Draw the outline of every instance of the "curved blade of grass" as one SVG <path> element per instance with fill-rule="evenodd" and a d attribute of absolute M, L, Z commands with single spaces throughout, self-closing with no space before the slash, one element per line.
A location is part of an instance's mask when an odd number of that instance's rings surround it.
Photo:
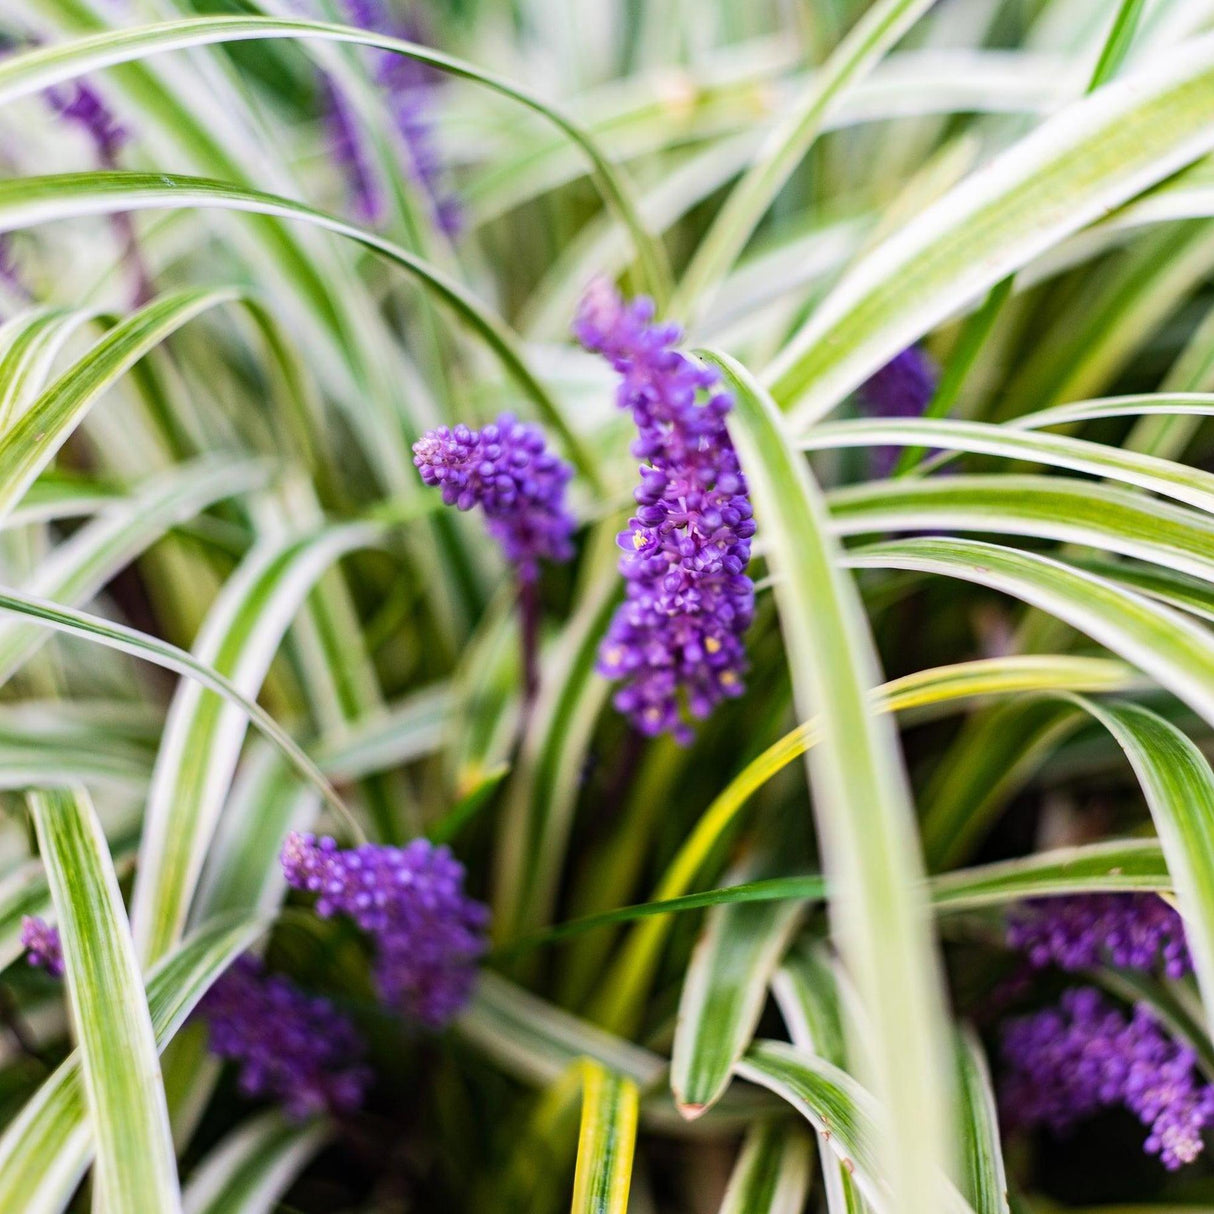
<path fill-rule="evenodd" d="M 972 531 L 1018 535 L 1082 544 L 1152 562 L 1214 581 L 1214 527 L 1205 516 L 1137 494 L 1074 478 L 1007 475 L 955 476 L 863 484 L 827 495 L 835 528 L 843 536 L 896 530 L 931 531 Z"/>
<path fill-rule="evenodd" d="M 1166 496 L 1208 512 L 1214 511 L 1214 475 L 1166 460 L 1084 440 L 978 422 L 966 422 L 938 419 L 914 419 L 895 421 L 861 419 L 853 421 L 824 423 L 813 428 L 800 443 L 805 450 L 892 445 L 933 447 L 991 455 L 1049 465 L 1124 482 Z"/>
<path fill-rule="evenodd" d="M 793 409 L 794 425 L 800 429 L 823 416 L 849 391 L 909 344 L 1038 255 L 1214 148 L 1214 36 L 1197 37 L 1063 110 L 990 164 L 982 167 L 871 252 L 836 287 L 785 347 L 765 377 L 779 403 Z"/>
<path fill-rule="evenodd" d="M 821 944 L 794 950 L 772 980 L 772 992 L 796 1049 L 819 1057 L 834 1066 L 845 1069 L 847 1057 L 845 1029 L 836 972 Z M 820 1136 L 818 1142 L 827 1214 L 864 1214 L 866 1207 L 853 1178 L 832 1149 L 829 1137 Z"/>
<path fill-rule="evenodd" d="M 321 746 L 317 754 L 318 765 L 333 779 L 352 780 L 410 763 L 440 749 L 445 726 L 452 704 L 451 690 L 446 683 L 412 692 L 405 700 L 362 721 L 355 721 L 343 727 L 339 736 Z"/>
<path fill-rule="evenodd" d="M 306 781 L 318 790 L 326 802 L 358 834 L 360 829 L 348 808 L 319 770 L 282 727 L 255 702 L 246 697 L 225 678 L 184 650 L 140 631 L 73 609 L 22 594 L 9 588 L 0 588 L 0 612 L 10 612 L 58 632 L 91 640 L 193 679 L 241 707 L 252 722 L 283 755 L 292 768 Z"/>
<path fill-rule="evenodd" d="M 814 73 L 804 93 L 795 100 L 764 142 L 747 171 L 731 191 L 699 244 L 671 302 L 671 314 L 690 321 L 694 315 L 703 315 L 723 280 L 775 199 L 811 147 L 830 111 L 838 105 L 846 89 L 864 77 L 929 7 L 933 0 L 880 0 L 867 9 L 820 70 Z"/>
<path fill-rule="evenodd" d="M 179 940 L 246 733 L 247 719 L 241 708 L 191 679 L 180 684 L 167 719 L 145 811 L 137 881 L 132 895 L 131 926 L 138 954 L 145 965 L 158 959 Z M 372 524 L 351 524 L 284 541 L 270 540 L 256 547 L 228 579 L 207 616 L 193 650 L 196 661 L 223 676 L 246 697 L 254 699 L 286 631 L 319 578 L 342 556 L 380 540 L 383 528 Z"/>
<path fill-rule="evenodd" d="M 748 1133 L 729 1180 L 719 1214 L 800 1214 L 805 1208 L 811 1176 L 811 1144 L 805 1133 L 796 1127 L 761 1123 Z"/>
<path fill-rule="evenodd" d="M 931 877 L 929 884 L 931 902 L 938 912 L 962 912 L 1021 899 L 1088 892 L 1169 891 L 1173 883 L 1156 840 L 1134 839 L 1056 849 L 1013 860 L 961 869 Z M 618 923 L 729 904 L 790 900 L 820 901 L 826 898 L 826 880 L 820 874 L 763 879 L 663 900 L 622 907 L 574 919 L 498 950 L 495 955 L 508 956 Z"/>
<path fill-rule="evenodd" d="M 1168 891 L 1173 883 L 1160 845 L 1155 839 L 1131 839 L 1045 851 L 1028 857 L 957 870 L 931 878 L 932 902 L 939 913 L 964 912 L 1023 899 L 1067 895 L 1080 892 Z"/>
<path fill-rule="evenodd" d="M 971 1031 L 963 1031 L 958 1035 L 957 1048 L 959 1083 L 959 1132 L 962 1168 L 962 1189 L 976 1214 L 1009 1214 L 1008 1187 L 1000 1140 L 994 1093 L 981 1044 Z"/>
<path fill-rule="evenodd" d="M 923 892 L 913 809 L 893 725 L 875 713 L 870 695 L 879 682 L 878 664 L 860 598 L 831 536 L 825 504 L 804 460 L 788 440 L 775 405 L 737 362 L 715 352 L 710 356 L 735 394 L 736 408 L 730 419 L 776 578 L 776 594 L 799 713 L 804 719 L 819 711 L 820 740 L 808 762 L 820 842 L 828 875 L 837 885 L 832 904 L 832 925 L 873 1025 L 876 1084 L 891 1122 L 901 1129 L 888 1143 L 888 1169 L 898 1208 L 908 1214 L 939 1214 L 941 1177 L 945 1172 L 948 1081 L 943 1075 L 944 1015 L 941 978 Z"/>
<path fill-rule="evenodd" d="M 85 1101 L 79 1049 L 58 1067 L 0 1136 L 0 1210 L 19 1210 L 26 1214 L 58 1214 L 65 1207 L 88 1167 L 93 1151 L 93 1139 Z M 195 933 L 150 973 L 147 985 L 147 1001 L 157 1048 L 162 1051 L 208 988 L 238 954 L 248 947 L 265 926 L 257 922 L 218 920 Z"/>
<path fill-rule="evenodd" d="M 87 354 L 42 393 L 16 422 L 0 435 L 0 519 L 9 513 L 98 397 L 142 357 L 187 322 L 208 309 L 239 298 L 240 292 L 230 289 L 192 289 L 160 297 L 114 327 Z"/>
<path fill-rule="evenodd" d="M 715 907 L 709 914 L 684 976 L 672 1053 L 671 1086 L 680 1112 L 690 1120 L 699 1116 L 717 1100 L 729 1082 L 733 1067 L 751 1042 L 766 1000 L 767 986 L 801 920 L 801 903 L 794 901 L 773 902 L 739 902 Z"/>
<path fill-rule="evenodd" d="M 26 588 L 31 595 L 75 606 L 88 600 L 115 575 L 171 527 L 189 519 L 214 502 L 243 493 L 267 481 L 268 465 L 228 460 L 201 459 L 192 465 L 177 466 L 171 473 L 158 477 L 130 497 L 115 503 L 43 558 Z M 37 648 L 46 635 L 45 631 L 13 621 L 0 622 L 0 683 L 4 682 Z"/>
<path fill-rule="evenodd" d="M 298 1175 L 331 1136 L 333 1127 L 323 1122 L 292 1123 L 276 1111 L 261 1115 L 236 1129 L 222 1140 L 197 1167 L 183 1193 L 184 1214 L 272 1214 Z"/>
<path fill-rule="evenodd" d="M 173 1145 L 151 1018 L 119 888 L 102 828 L 86 792 L 78 790 L 31 791 L 28 800 L 55 908 L 63 950 L 67 995 L 80 1054 L 85 1094 L 97 1147 L 97 1183 L 101 1199 L 112 1210 L 181 1211 L 181 1201 Z"/>
<path fill-rule="evenodd" d="M 0 233 L 57 219 L 149 209 L 218 208 L 302 221 L 354 240 L 408 271 L 484 340 L 536 407 L 545 422 L 559 433 L 570 457 L 593 485 L 600 486 L 598 463 L 569 426 L 562 409 L 531 369 L 516 334 L 457 280 L 393 242 L 340 219 L 291 200 L 244 187 L 198 177 L 159 173 L 94 172 L 0 181 Z M 0 468 L 4 448 L 0 444 Z"/>
<path fill-rule="evenodd" d="M 1146 672 L 1207 720 L 1214 722 L 1214 641 L 1207 630 L 1186 616 L 1100 578 L 1046 557 L 975 540 L 911 539 L 848 552 L 846 561 L 856 568 L 873 567 L 907 569 L 959 578 L 1008 593 L 1068 623 Z"/>
<path fill-rule="evenodd" d="M 4 429 L 23 411 L 32 394 L 41 389 L 56 356 L 79 327 L 93 318 L 95 313 L 86 310 L 40 309 L 12 319 L 1 333 L 8 332 L 12 339 L 0 361 L 0 430 Z"/>
<path fill-rule="evenodd" d="M 584 1060 L 581 1067 L 583 1094 L 571 1214 L 627 1214 L 639 1110 L 639 1096 L 636 1084 L 632 1079 L 611 1072 L 594 1060 Z"/>
<path fill-rule="evenodd" d="M 1106 660 L 1060 655 L 987 659 L 919 672 L 882 685 L 876 698 L 880 711 L 897 711 L 940 703 L 962 703 L 974 697 L 1041 690 L 1056 686 L 1078 690 L 1116 690 L 1125 688 L 1131 674 L 1128 668 Z M 678 899 L 689 889 L 754 792 L 817 742 L 817 719 L 813 719 L 786 734 L 745 767 L 713 800 L 675 856 L 654 892 L 657 900 Z M 634 930 L 602 984 L 597 1018 L 611 1026 L 622 1023 L 626 1010 L 642 1000 L 672 924 L 658 917 Z"/>
<path fill-rule="evenodd" d="M 648 289 L 660 301 L 668 294 L 668 271 L 662 246 L 649 232 L 636 210 L 630 183 L 583 128 L 555 107 L 513 83 L 464 61 L 425 46 L 354 27 L 306 20 L 245 16 L 208 16 L 107 32 L 10 56 L 0 66 L 0 104 L 104 67 L 187 47 L 248 40 L 291 39 L 303 41 L 311 39 L 351 43 L 407 56 L 453 76 L 471 80 L 527 107 L 554 125 L 583 151 L 592 165 L 604 198 L 615 210 L 633 237 Z"/>
<path fill-rule="evenodd" d="M 782 1041 L 757 1041 L 736 1068 L 737 1074 L 774 1092 L 800 1112 L 820 1134 L 872 1208 L 890 1214 L 901 1209 L 881 1168 L 880 1136 L 881 1111 L 875 1100 L 850 1075 L 823 1059 L 801 1051 Z M 971 1208 L 942 1176 L 937 1179 L 941 1197 L 935 1210 L 959 1214 Z M 909 1127 L 899 1124 L 895 1132 L 904 1135 Z"/>
<path fill-rule="evenodd" d="M 1206 1013 L 1207 1029 L 1214 1025 L 1214 772 L 1197 746 L 1176 727 L 1146 708 L 1127 702 L 1102 704 L 1078 696 L 1075 700 L 1110 731 L 1130 761 L 1148 803 L 1173 880 Z"/>
<path fill-rule="evenodd" d="M 459 1034 L 486 1052 L 511 1073 L 528 1083 L 551 1084 L 558 1080 L 571 1064 L 584 1057 L 596 1060 L 613 1073 L 632 1079 L 642 1091 L 651 1087 L 664 1075 L 665 1063 L 661 1057 L 586 1022 L 493 973 L 483 971 L 471 1003 L 455 1023 Z"/>

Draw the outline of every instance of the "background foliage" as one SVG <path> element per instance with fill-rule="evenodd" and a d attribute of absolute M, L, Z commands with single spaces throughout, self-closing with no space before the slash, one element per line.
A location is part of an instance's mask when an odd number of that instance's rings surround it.
<path fill-rule="evenodd" d="M 1049 1211 L 1115 1202 L 1141 1213 L 1210 1208 L 1214 1184 L 1206 1162 L 1170 1176 L 1139 1152 L 1134 1122 L 1109 1115 L 1067 1139 L 999 1140 L 985 1053 L 1015 961 L 1002 947 L 1001 916 L 1016 898 L 1088 890 L 1159 890 L 1180 904 L 1197 978 L 1138 985 L 1214 1081 L 1214 778 L 1205 757 L 1214 723 L 1214 481 L 1207 416 L 1214 411 L 1214 7 L 1202 0 L 708 0 L 453 0 L 416 7 L 418 44 L 342 25 L 346 10 L 177 0 L 7 0 L 0 23 L 0 232 L 9 233 L 0 292 L 0 789 L 0 1016 L 0 1210 L 409 1210 L 773 1211 Z M 568 338 L 578 299 L 602 275 L 652 295 L 735 392 L 730 425 L 756 504 L 758 602 L 747 694 L 720 707 L 688 746 L 633 737 L 593 666 L 620 589 L 613 538 L 628 516 L 635 465 L 609 373 Z M 494 947 L 471 1005 L 446 1033 L 422 1035 L 376 1005 L 355 933 L 289 904 L 276 857 L 289 828 L 351 834 L 350 817 L 376 842 L 449 841 L 494 915 Z M 479 519 L 443 510 L 412 467 L 410 444 L 432 425 L 485 422 L 507 407 L 540 423 L 576 470 L 577 561 L 544 572 L 540 695 L 524 710 L 513 585 Z M 299 1123 L 243 1100 L 187 1015 L 219 974 L 248 946 L 357 1018 L 378 1078 L 359 1119 Z M 372 63 L 357 42 L 429 62 L 442 187 L 460 198 L 464 229 L 450 240 L 385 111 Z M 865 418 L 855 389 L 915 342 L 943 372 L 926 418 Z M 361 220 L 326 125 L 323 71 L 353 106 L 382 212 Z M 46 97 L 80 77 L 99 90 L 131 138 L 109 161 Z M 22 914 L 57 920 L 69 965 L 66 989 L 20 962 Z M 890 476 L 873 476 L 872 447 L 904 451 Z M 1123 994 L 1127 977 L 1106 967 L 1093 980 Z"/>

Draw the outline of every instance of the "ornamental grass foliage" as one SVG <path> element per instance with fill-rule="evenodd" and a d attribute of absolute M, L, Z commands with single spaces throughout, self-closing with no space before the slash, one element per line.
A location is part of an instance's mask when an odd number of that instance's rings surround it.
<path fill-rule="evenodd" d="M 646 0 L 289 0 L 238 6 L 159 0 L 35 0 L 0 7 L 0 572 L 0 1212 L 659 1214 L 1175 1214 L 1214 1205 L 1214 549 L 1214 229 L 1214 15 L 1203 0 L 875 0 L 675 4 Z"/>

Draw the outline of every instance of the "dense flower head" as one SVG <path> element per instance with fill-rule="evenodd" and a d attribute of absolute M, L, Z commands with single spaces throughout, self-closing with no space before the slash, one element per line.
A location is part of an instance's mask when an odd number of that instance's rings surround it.
<path fill-rule="evenodd" d="M 677 325 L 653 323 L 654 303 L 644 297 L 626 303 L 610 284 L 598 280 L 585 296 L 573 329 L 584 348 L 602 354 L 621 377 L 616 402 L 631 413 L 639 432 L 631 452 L 645 462 L 634 495 L 638 509 L 619 539 L 627 595 L 614 617 L 600 651 L 600 672 L 623 683 L 614 702 L 648 736 L 668 731 L 684 742 L 692 736 L 684 713 L 704 719 L 723 698 L 741 694 L 747 664 L 742 637 L 753 618 L 754 588 L 746 572 L 755 528 L 746 482 L 724 422 L 733 399 L 719 387 L 716 371 L 695 363 L 675 348 L 683 335 Z"/>
<path fill-rule="evenodd" d="M 44 969 L 54 977 L 62 977 L 64 970 L 64 962 L 60 937 L 58 929 L 37 916 L 25 916 L 22 920 L 21 943 L 26 952 L 26 958 L 29 964 Z"/>
<path fill-rule="evenodd" d="M 382 90 L 393 122 L 406 150 L 410 174 L 428 200 L 437 226 L 448 236 L 457 236 L 462 226 L 462 211 L 458 198 L 444 188 L 445 168 L 434 136 L 433 93 L 441 75 L 425 63 L 386 51 L 370 51 L 374 81 Z M 380 217 L 383 205 L 367 160 L 365 147 L 355 118 L 336 85 L 327 88 L 328 118 L 333 154 L 348 174 L 352 197 L 360 216 L 370 222 Z M 415 21 L 397 19 L 380 0 L 346 0 L 346 13 L 352 25 L 409 41 L 423 42 L 422 32 Z"/>
<path fill-rule="evenodd" d="M 899 353 L 859 387 L 858 393 L 866 412 L 876 417 L 887 418 L 917 417 L 922 415 L 935 392 L 939 371 L 926 353 L 916 346 L 910 346 Z M 879 477 L 889 476 L 896 464 L 900 448 L 888 446 L 873 447 L 869 455 L 872 475 Z"/>
<path fill-rule="evenodd" d="M 332 838 L 292 832 L 284 843 L 281 860 L 288 884 L 317 895 L 316 911 L 325 918 L 344 913 L 372 937 L 376 948 L 375 975 L 382 999 L 428 1027 L 442 1027 L 466 1004 L 475 983 L 478 959 L 486 947 L 487 908 L 464 894 L 464 868 L 447 849 L 419 838 L 402 847 L 367 844 L 348 850 L 339 849 Z"/>
<path fill-rule="evenodd" d="M 247 955 L 238 959 L 207 993 L 197 1011 L 208 1024 L 210 1051 L 239 1065 L 239 1088 L 245 1095 L 279 1101 L 289 1116 L 301 1120 L 321 1113 L 348 1114 L 360 1108 L 373 1075 L 362 1062 L 365 1047 L 353 1023 L 326 998 L 307 993 L 284 976 L 267 973 L 259 959 Z"/>
<path fill-rule="evenodd" d="M 1103 963 L 1147 971 L 1158 971 L 1171 978 L 1181 978 L 1193 968 L 1181 917 L 1175 909 L 1153 893 L 1104 893 L 1031 900 L 1015 908 L 1008 916 L 1007 939 L 1010 946 L 1024 952 L 1036 968 L 1053 965 L 1068 971 L 1084 970 Z"/>
<path fill-rule="evenodd" d="M 1149 1131 L 1143 1147 L 1171 1170 L 1193 1161 L 1203 1149 L 1202 1133 L 1214 1120 L 1214 1088 L 1199 1079 L 1194 1050 L 1170 1036 L 1147 1007 L 1139 1004 L 1128 1017 L 1091 987 L 1065 991 L 1059 1006 L 1011 1021 L 1005 1028 L 1001 1051 L 1007 1068 L 999 1096 L 1006 1124 L 1027 1128 L 1042 1125 L 1059 1134 L 1097 1111 L 1121 1104 L 1134 1113 Z"/>
<path fill-rule="evenodd" d="M 93 142 L 101 165 L 112 167 L 116 166 L 118 153 L 129 137 L 127 130 L 118 121 L 97 90 L 85 81 L 76 81 L 48 89 L 46 95 L 51 106 L 61 118 L 82 128 Z"/>
<path fill-rule="evenodd" d="M 565 504 L 566 487 L 572 475 L 571 467 L 548 450 L 544 435 L 537 427 L 522 422 L 507 412 L 478 431 L 462 425 L 432 429 L 413 445 L 414 461 L 425 484 L 441 487 L 444 502 L 465 511 L 479 505 L 486 515 L 488 530 L 526 579 L 535 578 L 540 557 L 563 562 L 572 556 L 571 536 L 576 522 Z"/>

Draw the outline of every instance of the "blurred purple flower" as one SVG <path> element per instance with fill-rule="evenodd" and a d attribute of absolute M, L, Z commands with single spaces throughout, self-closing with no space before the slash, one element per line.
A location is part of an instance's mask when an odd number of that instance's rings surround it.
<path fill-rule="evenodd" d="M 81 128 L 93 142 L 100 163 L 107 168 L 116 168 L 118 153 L 129 137 L 129 133 L 117 120 L 97 90 L 84 81 L 76 81 L 46 89 L 47 100 L 60 118 Z"/>
<path fill-rule="evenodd" d="M 45 969 L 52 977 L 62 977 L 64 973 L 64 962 L 60 937 L 58 929 L 37 916 L 25 916 L 22 920 L 21 943 L 27 954 L 26 959 L 30 965 Z"/>
<path fill-rule="evenodd" d="M 1193 968 L 1180 915 L 1159 896 L 1151 893 L 1105 893 L 1030 900 L 1013 909 L 1008 915 L 1007 938 L 1009 946 L 1025 953 L 1033 965 L 1039 968 L 1052 964 L 1069 971 L 1083 970 L 1104 963 L 1146 971 L 1158 970 L 1171 978 L 1181 978 Z"/>
<path fill-rule="evenodd" d="M 457 236 L 463 224 L 459 199 L 445 189 L 445 168 L 434 137 L 433 100 L 441 75 L 427 64 L 387 51 L 371 50 L 373 81 L 383 89 L 390 116 L 407 150 L 409 173 L 427 198 L 437 227 L 449 237 Z M 337 85 L 328 84 L 329 120 L 334 155 L 349 174 L 351 193 L 360 216 L 372 222 L 382 216 L 382 200 L 374 183 L 356 118 Z M 396 19 L 379 0 L 346 0 L 345 8 L 351 25 L 420 44 L 424 39 L 417 22 Z"/>
<path fill-rule="evenodd" d="M 382 999 L 432 1029 L 445 1025 L 466 1003 L 475 984 L 478 958 L 484 952 L 488 910 L 463 892 L 464 870 L 447 849 L 418 838 L 403 848 L 366 844 L 351 850 L 339 850 L 334 839 L 293 832 L 286 838 L 280 859 L 290 886 L 317 894 L 316 912 L 325 918 L 344 913 L 373 938 L 376 948 L 375 974 Z"/>
<path fill-rule="evenodd" d="M 364 1045 L 352 1022 L 327 999 L 304 992 L 283 975 L 267 974 L 260 960 L 247 955 L 238 959 L 203 998 L 196 1013 L 208 1023 L 210 1049 L 216 1056 L 239 1063 L 239 1088 L 248 1097 L 264 1097 L 281 1103 L 290 1117 L 300 1120 L 326 1112 L 339 1115 L 354 1112 L 360 1107 L 373 1075 L 362 1063 Z"/>
<path fill-rule="evenodd" d="M 1158 1155 L 1165 1168 L 1175 1169 L 1194 1160 L 1203 1148 L 1202 1133 L 1214 1120 L 1214 1088 L 1199 1079 L 1194 1051 L 1167 1034 L 1146 1005 L 1137 1005 L 1129 1019 L 1092 987 L 1065 991 L 1059 1006 L 1011 1021 L 1003 1031 L 1002 1054 L 1007 1067 L 1000 1091 L 1001 1109 L 1007 1126 L 1029 1128 L 1040 1125 L 1062 1134 L 1093 1113 L 1120 1104 L 1132 1111 L 1149 1130 L 1143 1149 Z"/>
<path fill-rule="evenodd" d="M 432 429 L 413 445 L 414 461 L 425 484 L 441 487 L 444 502 L 466 511 L 477 505 L 485 512 L 488 530 L 526 581 L 536 579 L 539 558 L 562 562 L 572 557 L 571 536 L 576 522 L 565 504 L 565 492 L 573 469 L 548 450 L 542 431 L 506 413 L 478 432 L 462 425 Z"/>
<path fill-rule="evenodd" d="M 654 304 L 644 297 L 627 304 L 609 283 L 599 280 L 588 290 L 573 327 L 584 348 L 602 354 L 621 376 L 616 403 L 631 412 L 640 434 L 631 451 L 646 463 L 634 496 L 639 509 L 617 541 L 624 552 L 619 568 L 626 581 L 626 601 L 618 608 L 600 650 L 599 669 L 606 677 L 624 681 L 613 702 L 646 736 L 669 732 L 684 743 L 693 736 L 684 715 L 704 719 L 723 698 L 741 695 L 747 662 L 742 638 L 753 617 L 754 586 L 746 572 L 755 527 L 746 483 L 724 422 L 733 398 L 715 387 L 719 376 L 674 349 L 683 336 L 678 326 L 653 323 Z"/>
<path fill-rule="evenodd" d="M 894 357 L 858 389 L 860 400 L 869 415 L 881 418 L 907 418 L 921 416 L 935 392 L 939 372 L 929 357 L 918 346 L 910 346 Z M 901 452 L 900 447 L 878 446 L 869 450 L 870 473 L 875 478 L 889 477 L 896 465 Z"/>

